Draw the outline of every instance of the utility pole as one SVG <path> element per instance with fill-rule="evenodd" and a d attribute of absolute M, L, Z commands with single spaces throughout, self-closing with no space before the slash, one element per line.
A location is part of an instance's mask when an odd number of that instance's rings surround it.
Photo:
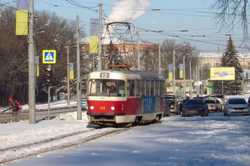
<path fill-rule="evenodd" d="M 193 89 L 192 84 L 192 58 L 190 58 L 189 65 L 189 75 L 190 83 L 189 87 L 190 85 L 189 89 L 190 87 L 190 92 L 189 92 L 191 97 Z"/>
<path fill-rule="evenodd" d="M 69 59 L 69 54 L 70 50 L 69 46 L 64 47 L 66 48 L 67 58 L 67 105 L 71 104 L 70 103 L 70 77 L 69 64 L 70 66 Z"/>
<path fill-rule="evenodd" d="M 189 64 L 189 78 L 191 82 L 192 79 L 192 59 L 190 59 Z"/>
<path fill-rule="evenodd" d="M 140 59 L 141 57 L 140 44 L 139 32 L 138 31 L 136 32 L 137 36 L 137 70 L 140 71 L 141 70 Z"/>
<path fill-rule="evenodd" d="M 176 70 L 175 72 L 176 68 L 175 59 L 175 55 L 176 53 L 174 48 L 173 53 L 173 58 L 172 56 L 173 60 L 173 92 L 176 97 Z"/>
<path fill-rule="evenodd" d="M 34 28 L 34 2 L 33 0 L 29 0 L 29 24 L 28 43 L 28 59 L 29 63 L 28 68 L 29 77 L 28 78 L 28 83 L 29 89 L 28 88 L 28 93 L 29 115 L 29 122 L 30 124 L 34 124 L 36 123 L 36 119 L 35 100 L 35 66 L 34 59 L 35 61 L 34 52 L 34 38 L 33 34 Z"/>
<path fill-rule="evenodd" d="M 102 52 L 102 42 L 103 26 L 103 5 L 102 0 L 100 0 L 99 5 L 99 43 L 98 58 L 98 62 L 97 69 L 98 71 L 102 70 L 102 60 L 101 56 Z"/>
<path fill-rule="evenodd" d="M 184 95 L 186 92 L 186 61 L 185 63 L 186 59 L 186 57 L 187 56 L 183 55 L 183 77 L 184 91 Z"/>
<path fill-rule="evenodd" d="M 81 89 L 80 82 L 81 84 L 80 69 L 80 33 L 79 20 L 79 16 L 77 16 L 76 21 L 77 25 L 76 26 L 76 35 L 77 51 L 76 49 L 77 53 L 77 120 L 82 120 L 82 116 L 81 105 Z"/>
<path fill-rule="evenodd" d="M 158 65 L 158 70 L 160 76 L 162 74 L 161 69 L 161 43 L 159 43 L 158 50 L 158 62 L 159 60 Z"/>

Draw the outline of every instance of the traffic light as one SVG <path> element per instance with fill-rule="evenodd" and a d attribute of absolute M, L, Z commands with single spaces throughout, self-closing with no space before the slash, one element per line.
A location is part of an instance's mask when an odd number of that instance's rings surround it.
<path fill-rule="evenodd" d="M 45 68 L 45 81 L 47 86 L 50 86 L 52 79 L 52 71 L 50 66 L 49 66 Z"/>

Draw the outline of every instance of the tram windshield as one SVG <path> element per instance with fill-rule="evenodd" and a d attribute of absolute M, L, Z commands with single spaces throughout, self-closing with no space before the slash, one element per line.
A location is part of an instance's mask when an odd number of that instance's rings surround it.
<path fill-rule="evenodd" d="M 89 96 L 105 96 L 120 97 L 124 97 L 125 95 L 125 81 L 121 80 L 117 80 L 103 79 L 93 79 L 89 81 Z"/>

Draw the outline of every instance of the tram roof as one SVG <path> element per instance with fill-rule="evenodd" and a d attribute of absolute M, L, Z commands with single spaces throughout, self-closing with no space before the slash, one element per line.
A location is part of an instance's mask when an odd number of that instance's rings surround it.
<path fill-rule="evenodd" d="M 136 79 L 141 79 L 150 80 L 154 79 L 158 80 L 162 80 L 166 79 L 162 76 L 164 75 L 160 75 L 157 73 L 141 71 L 129 71 L 123 70 L 125 71 L 113 70 L 101 70 L 103 71 L 98 71 L 92 72 L 90 73 L 90 77 L 96 77 L 100 76 L 101 73 L 112 73 L 116 75 L 117 76 L 119 75 L 125 77 L 129 79 L 129 78 Z M 117 79 L 119 79 L 118 77 Z"/>

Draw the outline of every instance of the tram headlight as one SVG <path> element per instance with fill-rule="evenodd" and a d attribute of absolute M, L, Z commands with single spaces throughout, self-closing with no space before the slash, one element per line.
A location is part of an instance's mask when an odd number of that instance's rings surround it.
<path fill-rule="evenodd" d="M 90 106 L 90 110 L 94 110 L 94 106 Z"/>
<path fill-rule="evenodd" d="M 111 106 L 111 110 L 114 111 L 115 109 L 115 107 L 113 106 Z"/>

